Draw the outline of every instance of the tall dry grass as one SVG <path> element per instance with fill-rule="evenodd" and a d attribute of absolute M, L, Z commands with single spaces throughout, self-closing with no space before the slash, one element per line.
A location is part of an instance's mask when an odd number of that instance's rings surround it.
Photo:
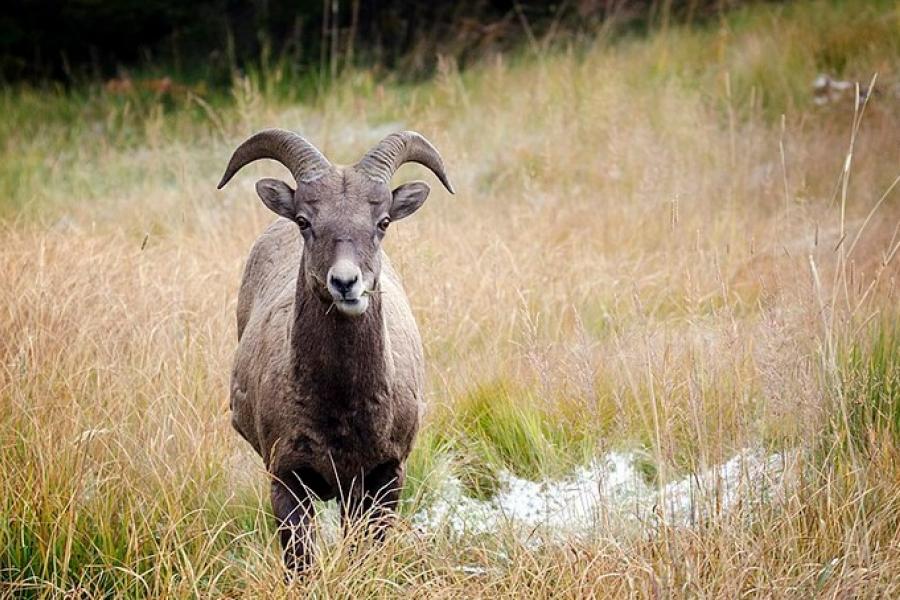
<path fill-rule="evenodd" d="M 711 29 L 669 31 L 644 39 L 519 59 L 496 57 L 463 74 L 446 61 L 437 79 L 413 87 L 378 83 L 366 72 L 351 74 L 312 105 L 288 105 L 250 79 L 237 79 L 229 101 L 197 99 L 169 108 L 151 98 L 78 98 L 21 90 L 3 94 L 5 146 L 0 187 L 9 199 L 0 234 L 0 593 L 12 595 L 283 596 L 303 591 L 326 597 L 426 595 L 432 597 L 811 596 L 889 596 L 898 592 L 900 506 L 897 277 L 900 108 L 890 91 L 898 75 L 897 30 L 897 10 L 816 3 L 787 8 L 757 7 Z M 532 547 L 508 533 L 460 539 L 403 525 L 385 548 L 350 551 L 339 540 L 322 546 L 317 576 L 288 588 L 282 581 L 260 463 L 229 429 L 226 385 L 235 338 L 234 305 L 242 260 L 271 217 L 252 192 L 257 175 L 285 173 L 274 165 L 253 166 L 223 193 L 213 189 L 231 149 L 250 132 L 273 124 L 300 131 L 337 161 L 351 162 L 387 132 L 407 126 L 425 133 L 445 155 L 458 196 L 436 189 L 422 211 L 390 232 L 386 248 L 403 277 L 424 339 L 429 366 L 428 419 L 413 458 L 407 515 L 428 502 L 435 477 L 448 471 L 460 476 L 472 495 L 490 495 L 500 468 L 531 478 L 558 475 L 612 447 L 642 448 L 650 481 L 658 483 L 723 461 L 748 445 L 799 453 L 795 476 L 783 495 L 714 516 L 693 528 L 646 522 L 637 536 L 601 531 L 589 539 Z M 878 69 L 882 94 L 855 108 L 852 101 L 816 108 L 805 90 L 826 50 L 842 58 L 840 75 L 866 77 Z M 418 174 L 407 166 L 397 179 Z"/>

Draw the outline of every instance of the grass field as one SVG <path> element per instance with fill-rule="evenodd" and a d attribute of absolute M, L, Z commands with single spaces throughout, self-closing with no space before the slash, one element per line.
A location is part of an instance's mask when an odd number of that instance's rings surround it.
<path fill-rule="evenodd" d="M 305 592 L 321 597 L 889 597 L 900 594 L 900 223 L 900 13 L 893 2 L 810 2 L 745 8 L 706 24 L 541 51 L 491 57 L 462 74 L 446 59 L 434 79 L 416 84 L 379 81 L 366 71 L 350 72 L 303 104 L 291 101 L 277 70 L 236 77 L 229 95 L 110 95 L 99 86 L 70 90 L 7 88 L 0 92 L 0 596 L 278 597 Z M 221 193 L 214 188 L 234 147 L 249 134 L 268 125 L 296 129 L 337 162 L 352 162 L 389 131 L 406 128 L 422 131 L 441 150 L 458 193 L 452 197 L 436 186 L 422 211 L 392 229 L 385 244 L 405 283 L 424 340 L 429 370 L 427 418 L 411 460 L 403 521 L 384 547 L 356 548 L 326 535 L 313 577 L 284 584 L 262 464 L 229 426 L 227 383 L 236 338 L 234 313 L 241 266 L 254 239 L 272 218 L 252 190 L 258 176 L 287 174 L 275 164 L 256 164 Z M 626 529 L 603 517 L 581 536 L 523 536 L 511 525 L 475 532 L 417 520 L 454 480 L 470 500 L 491 503 L 510 477 L 553 485 L 611 452 L 627 452 L 650 491 L 715 467 L 749 448 L 790 458 L 776 487 L 724 504 L 720 481 L 702 487 L 700 516 L 682 523 L 657 506 Z M 811 82 L 820 73 L 877 84 L 867 103 L 854 104 L 853 93 L 820 107 L 813 102 Z M 395 178 L 431 177 L 407 166 Z"/>

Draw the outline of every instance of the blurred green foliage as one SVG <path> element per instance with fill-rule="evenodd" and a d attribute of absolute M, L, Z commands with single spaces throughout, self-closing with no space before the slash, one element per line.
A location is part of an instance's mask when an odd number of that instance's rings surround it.
<path fill-rule="evenodd" d="M 294 71 L 333 75 L 343 66 L 377 65 L 415 75 L 432 71 L 441 56 L 449 56 L 463 64 L 491 51 L 504 50 L 527 39 L 533 47 L 565 38 L 590 36 L 611 24 L 633 28 L 655 23 L 666 27 L 670 20 L 691 21 L 719 14 L 724 9 L 743 3 L 739 0 L 582 0 L 556 3 L 533 0 L 465 0 L 458 2 L 431 2 L 424 0 L 211 0 L 7 0 L 0 8 L 0 80 L 52 80 L 72 83 L 84 79 L 122 77 L 135 70 L 154 76 L 169 76 L 181 81 L 199 81 L 227 84 L 235 71 L 254 66 L 265 69 L 275 62 Z"/>

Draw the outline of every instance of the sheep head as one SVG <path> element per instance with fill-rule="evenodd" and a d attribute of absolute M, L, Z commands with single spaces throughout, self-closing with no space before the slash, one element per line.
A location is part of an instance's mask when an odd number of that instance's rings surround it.
<path fill-rule="evenodd" d="M 417 180 L 390 190 L 390 181 L 395 171 L 406 162 L 417 162 L 429 168 L 452 194 L 453 189 L 446 175 L 440 154 L 422 135 L 408 131 L 391 134 L 376 145 L 354 166 L 332 165 L 313 145 L 297 134 L 285 130 L 269 129 L 253 135 L 236 149 L 219 184 L 219 190 L 246 164 L 264 158 L 277 160 L 290 170 L 296 183 L 296 190 L 281 180 L 265 178 L 256 183 L 257 193 L 268 208 L 297 225 L 304 240 L 302 258 L 299 257 L 303 284 L 325 303 L 334 305 L 341 314 L 351 317 L 362 315 L 368 309 L 370 295 L 377 290 L 381 269 L 380 246 L 390 223 L 412 214 L 424 203 L 430 191 L 428 184 Z"/>

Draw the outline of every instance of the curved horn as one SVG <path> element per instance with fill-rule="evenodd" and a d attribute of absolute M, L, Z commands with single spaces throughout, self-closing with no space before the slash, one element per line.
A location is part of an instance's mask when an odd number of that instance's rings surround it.
<path fill-rule="evenodd" d="M 312 144 L 296 133 L 281 129 L 266 129 L 255 134 L 246 140 L 234 151 L 226 170 L 217 188 L 222 189 L 239 169 L 253 161 L 265 158 L 277 160 L 289 169 L 297 182 L 309 182 L 319 178 L 327 170 L 331 167 L 331 163 Z"/>
<path fill-rule="evenodd" d="M 431 143 L 420 134 L 412 131 L 404 131 L 389 135 L 376 145 L 356 164 L 356 168 L 362 171 L 375 180 L 388 183 L 395 171 L 405 162 L 416 162 L 425 166 L 433 172 L 450 193 L 454 193 L 454 189 L 447 178 L 441 156 Z"/>

